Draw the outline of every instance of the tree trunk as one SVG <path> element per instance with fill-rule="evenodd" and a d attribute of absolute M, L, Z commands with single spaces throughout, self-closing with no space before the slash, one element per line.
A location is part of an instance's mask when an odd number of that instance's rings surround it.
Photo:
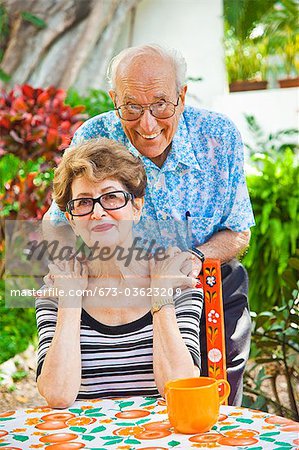
<path fill-rule="evenodd" d="M 102 87 L 104 83 L 104 78 L 108 63 L 113 54 L 115 44 L 123 25 L 131 10 L 141 1 L 139 0 L 7 0 L 3 2 L 9 15 L 10 31 L 1 66 L 2 71 L 12 76 L 9 85 L 28 83 L 36 87 L 44 87 L 52 85 L 66 89 L 73 85 L 79 87 L 81 91 L 85 91 L 89 87 Z M 46 24 L 46 28 L 40 28 L 33 24 L 22 16 L 25 11 L 43 20 Z"/>

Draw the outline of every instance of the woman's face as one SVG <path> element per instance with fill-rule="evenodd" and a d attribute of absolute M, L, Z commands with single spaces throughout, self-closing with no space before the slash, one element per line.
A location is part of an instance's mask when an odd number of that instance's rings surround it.
<path fill-rule="evenodd" d="M 80 217 L 72 217 L 68 212 L 66 215 L 76 234 L 81 237 L 86 244 L 91 248 L 96 242 L 98 248 L 107 247 L 113 248 L 118 245 L 126 247 L 131 244 L 133 221 L 139 220 L 141 213 L 143 203 L 143 199 L 138 198 L 134 200 L 134 206 L 130 199 L 125 206 L 119 209 L 113 210 L 106 210 L 97 202 L 94 206 L 93 212 Z M 92 182 L 88 180 L 86 176 L 80 176 L 75 179 L 72 184 L 72 200 L 76 199 L 97 198 L 104 194 L 108 194 L 114 191 L 123 191 L 127 192 L 127 190 L 121 182 L 114 179 L 109 179 L 99 182 Z M 114 198 L 114 194 L 106 198 Z"/>

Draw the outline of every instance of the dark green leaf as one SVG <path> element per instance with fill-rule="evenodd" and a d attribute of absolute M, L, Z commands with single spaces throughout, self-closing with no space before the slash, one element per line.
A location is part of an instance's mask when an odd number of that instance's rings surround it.
<path fill-rule="evenodd" d="M 169 442 L 168 441 L 168 446 L 173 447 L 174 447 L 180 444 L 180 442 L 173 440 Z"/>
<path fill-rule="evenodd" d="M 100 425 L 102 426 L 99 426 L 95 428 L 94 428 L 88 433 L 96 433 L 101 432 L 107 429 L 105 428 L 107 427 Z"/>
<path fill-rule="evenodd" d="M 69 430 L 80 433 L 85 433 L 86 430 L 88 430 L 84 427 L 73 426 L 68 428 L 71 429 Z"/>
<path fill-rule="evenodd" d="M 81 409 L 75 409 L 71 408 L 70 410 L 69 408 L 69 412 L 73 413 L 77 415 L 79 415 L 84 411 Z"/>
<path fill-rule="evenodd" d="M 46 22 L 42 19 L 34 15 L 27 11 L 25 11 L 21 13 L 21 15 L 24 20 L 29 22 L 38 28 L 42 29 L 47 27 L 47 26 Z"/>
<path fill-rule="evenodd" d="M 252 419 L 240 418 L 236 418 L 236 421 L 239 422 L 243 423 L 250 424 L 254 422 Z"/>
<path fill-rule="evenodd" d="M 140 444 L 140 441 L 136 440 L 138 439 L 129 438 L 125 440 L 124 443 L 125 444 L 129 444 L 136 445 Z"/>
<path fill-rule="evenodd" d="M 112 435 L 113 436 L 100 436 L 100 438 L 106 441 L 107 440 L 111 441 L 112 440 L 118 440 L 116 441 L 120 442 L 124 439 L 121 437 L 120 437 Z"/>
<path fill-rule="evenodd" d="M 119 405 L 120 409 L 126 408 L 126 407 L 134 405 L 134 401 L 128 401 L 130 402 L 125 401 L 121 401 L 120 403 L 119 401 Z"/>
<path fill-rule="evenodd" d="M 138 425 L 142 425 L 141 424 L 149 422 L 151 419 L 147 418 L 139 420 L 135 423 Z"/>
<path fill-rule="evenodd" d="M 268 437 L 278 435 L 281 433 L 278 431 L 276 432 L 269 432 L 260 434 L 259 437 Z"/>
<path fill-rule="evenodd" d="M 29 438 L 28 436 L 22 435 L 13 435 L 13 439 L 19 441 L 24 442 L 28 440 Z"/>
<path fill-rule="evenodd" d="M 98 408 L 89 409 L 85 410 L 85 415 L 94 415 L 92 414 L 97 413 L 101 411 L 102 409 L 102 407 Z"/>
<path fill-rule="evenodd" d="M 7 74 L 4 70 L 0 68 L 0 80 L 4 82 L 4 83 L 8 83 L 10 81 L 11 77 L 11 75 Z"/>
<path fill-rule="evenodd" d="M 225 426 L 224 426 L 220 428 L 220 431 L 230 430 L 238 428 L 240 427 L 237 425 L 235 425 L 227 426 L 229 425 Z"/>
<path fill-rule="evenodd" d="M 84 440 L 91 441 L 95 439 L 97 437 L 95 436 L 88 435 L 84 435 L 79 437 Z"/>

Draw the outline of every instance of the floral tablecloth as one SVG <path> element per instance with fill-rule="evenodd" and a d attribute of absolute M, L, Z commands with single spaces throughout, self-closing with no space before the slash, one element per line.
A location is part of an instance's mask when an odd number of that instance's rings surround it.
<path fill-rule="evenodd" d="M 71 408 L 63 410 L 56 410 L 46 407 L 38 407 L 26 410 L 10 411 L 0 414 L 0 450 L 35 449 L 59 450 L 84 449 L 105 450 L 109 449 L 126 450 L 142 449 L 149 450 L 212 448 L 224 449 L 281 450 L 295 449 L 299 447 L 299 424 L 290 420 L 258 411 L 235 407 L 221 406 L 219 420 L 209 433 L 190 435 L 175 434 L 168 420 L 165 400 L 146 397 L 131 397 L 133 398 L 93 400 L 75 403 Z"/>

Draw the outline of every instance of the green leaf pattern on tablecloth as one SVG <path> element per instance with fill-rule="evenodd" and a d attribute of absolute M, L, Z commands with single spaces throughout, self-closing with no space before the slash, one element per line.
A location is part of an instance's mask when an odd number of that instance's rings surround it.
<path fill-rule="evenodd" d="M 106 430 L 106 427 L 101 425 L 102 426 L 97 426 L 99 427 L 94 428 L 89 432 L 91 433 L 98 433 Z"/>
<path fill-rule="evenodd" d="M 41 417 L 45 416 L 45 408 L 16 411 L 13 416 L 1 418 L 0 424 L 0 448 L 8 446 L 32 449 L 41 444 L 40 439 L 46 436 L 62 433 L 73 433 L 75 437 L 71 442 L 81 442 L 86 450 L 96 450 L 117 449 L 123 447 L 132 450 L 136 450 L 148 447 L 174 448 L 179 450 L 195 449 L 196 444 L 189 441 L 190 435 L 183 435 L 175 433 L 173 429 L 169 429 L 172 434 L 160 438 L 148 439 L 148 434 L 143 437 L 142 433 L 146 431 L 146 424 L 153 422 L 169 421 L 162 401 L 158 403 L 159 399 L 136 397 L 116 400 L 110 399 L 105 399 L 76 402 L 69 410 L 46 410 L 52 414 L 70 412 L 76 416 L 72 420 L 73 425 L 78 417 L 78 425 L 56 430 L 41 430 L 36 428 L 36 424 L 44 422 Z M 294 442 L 298 435 L 295 422 L 291 423 L 293 431 L 283 431 L 284 422 L 273 424 L 267 420 L 271 416 L 266 413 L 235 407 L 221 406 L 221 414 L 225 416 L 212 429 L 210 433 L 219 433 L 219 438 L 224 437 L 237 440 L 251 433 L 254 441 L 253 445 L 242 446 L 235 443 L 233 446 L 215 444 L 223 450 L 233 449 L 244 450 L 289 450 L 297 448 Z M 132 419 L 119 420 L 116 416 L 117 412 L 132 411 Z M 142 410 L 152 413 L 144 418 L 137 415 Z M 83 417 L 96 419 L 90 424 L 84 423 Z M 208 440 L 209 432 L 199 438 Z M 1 431 L 8 431 L 7 435 Z M 130 430 L 125 429 L 130 426 Z"/>
<path fill-rule="evenodd" d="M 85 431 L 87 430 L 87 428 L 75 426 L 71 426 L 68 428 L 72 431 L 77 432 L 82 434 L 86 432 Z"/>

